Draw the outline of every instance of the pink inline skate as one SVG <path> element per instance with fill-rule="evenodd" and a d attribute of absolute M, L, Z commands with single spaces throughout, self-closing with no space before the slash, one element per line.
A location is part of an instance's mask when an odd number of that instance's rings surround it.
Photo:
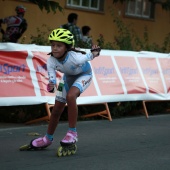
<path fill-rule="evenodd" d="M 77 132 L 68 131 L 66 135 L 60 142 L 61 146 L 58 148 L 57 155 L 59 157 L 63 156 L 67 156 L 68 154 L 68 156 L 72 154 L 75 154 L 77 150 L 77 146 L 76 143 L 78 140 Z"/>
<path fill-rule="evenodd" d="M 20 147 L 20 151 L 29 150 L 36 150 L 43 149 L 47 147 L 52 144 L 52 140 L 51 142 L 45 135 L 44 137 L 42 137 L 35 139 L 31 140 L 30 144 L 24 145 Z"/>

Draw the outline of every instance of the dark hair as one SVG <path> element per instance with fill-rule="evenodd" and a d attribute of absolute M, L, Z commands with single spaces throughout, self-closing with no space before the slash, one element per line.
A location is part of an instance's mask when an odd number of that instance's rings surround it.
<path fill-rule="evenodd" d="M 76 47 L 72 47 L 72 44 L 68 44 L 64 43 L 66 45 L 67 51 L 72 51 L 84 54 L 86 54 L 86 52 L 84 51 L 78 50 L 74 48 Z"/>
<path fill-rule="evenodd" d="M 67 51 L 72 51 L 77 52 L 82 54 L 86 54 L 86 52 L 85 51 L 81 51 L 74 48 L 72 48 Z"/>
<path fill-rule="evenodd" d="M 82 54 L 86 54 L 86 52 L 85 51 L 81 51 L 76 49 L 72 47 L 73 46 L 65 43 L 64 42 L 65 46 L 66 44 L 67 52 L 72 51 L 77 52 Z M 51 51 L 50 53 L 46 54 L 49 55 L 53 55 Z M 65 53 L 64 52 L 64 54 L 65 54 Z"/>
<path fill-rule="evenodd" d="M 74 23 L 72 22 L 76 19 L 77 21 L 78 15 L 75 13 L 70 13 L 68 16 L 68 22 L 70 23 Z"/>
<path fill-rule="evenodd" d="M 84 26 L 83 25 L 82 30 L 83 35 L 85 35 L 92 29 L 88 26 Z"/>

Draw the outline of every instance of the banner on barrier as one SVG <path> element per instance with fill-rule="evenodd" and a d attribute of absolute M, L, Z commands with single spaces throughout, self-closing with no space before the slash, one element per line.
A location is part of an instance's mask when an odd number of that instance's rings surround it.
<path fill-rule="evenodd" d="M 109 102 L 127 101 L 146 100 L 170 100 L 170 94 L 170 55 L 161 53 L 149 52 L 115 51 L 111 50 L 102 50 L 99 57 L 90 62 L 93 72 L 93 80 L 90 86 L 77 100 L 78 104 L 87 104 Z M 10 43 L 0 43 L 0 106 L 25 105 L 45 103 L 54 104 L 55 98 L 55 93 L 47 93 L 46 86 L 48 82 L 48 78 L 46 64 L 51 48 L 48 46 L 26 45 Z M 58 80 L 62 77 L 62 73 L 58 72 L 56 74 Z M 89 49 L 82 49 L 89 53 Z"/>

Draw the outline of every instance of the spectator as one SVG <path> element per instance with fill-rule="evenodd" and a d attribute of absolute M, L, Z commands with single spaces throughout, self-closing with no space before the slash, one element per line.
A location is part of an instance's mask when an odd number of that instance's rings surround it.
<path fill-rule="evenodd" d="M 0 29 L 2 34 L 3 34 L 2 41 L 5 42 L 10 42 L 17 43 L 18 40 L 23 34 L 26 30 L 27 28 L 27 23 L 25 19 L 24 20 L 24 16 L 26 9 L 26 8 L 20 5 L 16 7 L 15 10 L 17 14 L 16 16 L 11 16 L 1 19 L 0 20 L 0 28 L 1 28 L 1 24 L 7 24 L 7 26 L 6 31 L 2 30 L 4 29 Z"/>
<path fill-rule="evenodd" d="M 68 18 L 68 23 L 61 26 L 61 28 L 63 28 L 67 29 L 73 34 L 75 42 L 75 46 L 78 47 L 80 42 L 82 41 L 82 34 L 80 28 L 76 25 L 78 20 L 78 15 L 75 13 L 71 13 L 69 14 L 67 20 Z"/>
<path fill-rule="evenodd" d="M 92 42 L 92 38 L 90 36 L 90 32 L 91 28 L 88 26 L 83 26 L 82 29 L 83 38 L 82 39 L 84 46 L 84 47 L 89 48 L 91 48 L 93 44 Z"/>

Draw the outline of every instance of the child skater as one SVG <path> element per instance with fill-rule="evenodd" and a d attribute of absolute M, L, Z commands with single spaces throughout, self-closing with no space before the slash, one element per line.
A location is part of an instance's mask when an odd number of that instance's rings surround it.
<path fill-rule="evenodd" d="M 93 60 L 94 58 L 99 56 L 100 52 L 100 47 L 96 45 L 93 45 L 90 53 L 86 53 L 82 51 L 79 51 L 73 48 L 74 44 L 74 40 L 73 35 L 69 30 L 61 28 L 53 30 L 49 36 L 49 40 L 51 43 L 51 51 L 50 55 L 51 55 L 47 61 L 47 69 L 49 78 L 49 82 L 47 86 L 48 92 L 54 92 L 56 83 L 56 70 L 64 73 L 63 79 L 60 83 L 57 90 L 57 94 L 55 100 L 55 104 L 52 111 L 47 131 L 46 136 L 42 137 L 32 140 L 30 146 L 33 148 L 44 148 L 52 144 L 53 140 L 53 135 L 58 124 L 61 115 L 64 110 L 66 103 L 68 107 L 68 130 L 65 137 L 60 141 L 61 146 L 66 146 L 75 145 L 78 140 L 78 136 L 76 128 L 77 118 L 78 114 L 78 110 L 76 102 L 77 97 L 87 89 L 91 83 L 92 79 L 92 70 L 90 65 L 88 61 Z M 58 153 L 58 157 L 65 153 Z M 59 152 L 63 152 L 61 147 Z M 70 151 L 64 155 L 72 153 Z"/>

